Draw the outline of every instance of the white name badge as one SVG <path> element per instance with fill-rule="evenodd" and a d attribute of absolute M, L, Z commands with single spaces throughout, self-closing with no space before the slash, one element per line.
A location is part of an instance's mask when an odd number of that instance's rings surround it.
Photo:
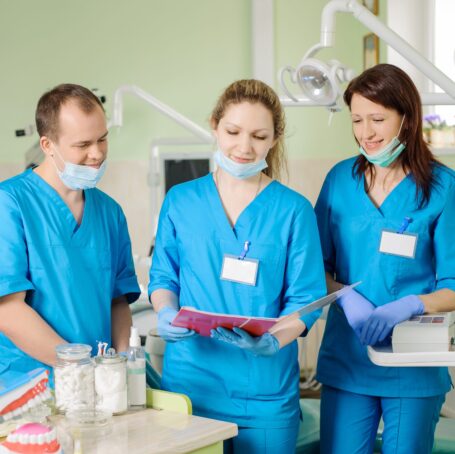
<path fill-rule="evenodd" d="M 231 281 L 248 285 L 255 286 L 256 283 L 259 261 L 255 259 L 239 259 L 238 256 L 224 254 L 223 263 L 221 274 L 221 279 Z"/>
<path fill-rule="evenodd" d="M 388 254 L 400 256 L 408 258 L 414 258 L 416 249 L 418 235 L 411 233 L 397 233 L 393 231 L 383 230 L 381 236 L 379 251 L 383 253 Z"/>

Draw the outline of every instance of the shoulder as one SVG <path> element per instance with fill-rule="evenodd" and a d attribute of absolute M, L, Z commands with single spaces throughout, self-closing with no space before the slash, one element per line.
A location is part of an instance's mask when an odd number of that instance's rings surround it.
<path fill-rule="evenodd" d="M 433 170 L 433 174 L 436 180 L 440 182 L 444 185 L 449 185 L 447 186 L 453 187 L 455 184 L 455 171 L 452 169 L 443 164 L 438 163 L 434 165 Z"/>
<path fill-rule="evenodd" d="M 20 174 L 6 180 L 0 183 L 0 202 L 4 207 L 6 204 L 10 205 L 15 204 L 19 205 L 23 196 L 26 191 L 27 193 L 27 188 L 30 184 L 28 180 L 32 169 L 29 169 Z"/>
<path fill-rule="evenodd" d="M 116 217 L 120 216 L 124 217 L 123 211 L 119 203 L 110 196 L 101 190 L 97 188 L 85 190 L 87 196 L 90 196 L 97 210 L 102 211 L 108 215 L 112 215 Z"/>
<path fill-rule="evenodd" d="M 31 171 L 33 170 L 29 169 L 15 176 L 1 182 L 0 183 L 0 190 L 8 193 L 13 194 L 19 190 L 26 185 L 26 181 Z"/>
<path fill-rule="evenodd" d="M 355 157 L 348 158 L 339 162 L 332 167 L 328 173 L 326 179 L 330 179 L 345 178 L 352 179 L 352 176 L 355 163 L 357 159 L 357 156 L 353 156 Z"/>
<path fill-rule="evenodd" d="M 308 199 L 301 194 L 294 190 L 277 181 L 272 181 L 269 185 L 273 185 L 270 189 L 272 190 L 275 196 L 279 202 L 285 204 L 287 211 L 291 210 L 300 211 L 311 211 L 314 209 Z"/>

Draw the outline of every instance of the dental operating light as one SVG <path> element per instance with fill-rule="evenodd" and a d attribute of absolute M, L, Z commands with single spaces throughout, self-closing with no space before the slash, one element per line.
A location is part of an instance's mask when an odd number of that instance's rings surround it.
<path fill-rule="evenodd" d="M 421 93 L 422 104 L 435 105 L 445 104 L 450 105 L 455 105 L 455 82 L 448 77 L 425 58 L 397 34 L 383 23 L 365 7 L 360 4 L 355 0 L 332 0 L 327 3 L 322 12 L 320 42 L 309 50 L 295 69 L 289 65 L 279 71 L 279 79 L 283 90 L 289 98 L 281 97 L 282 104 L 286 106 L 326 106 L 331 112 L 341 110 L 338 101 L 342 94 L 341 84 L 349 81 L 355 76 L 355 72 L 334 59 L 325 64 L 313 56 L 321 49 L 333 46 L 335 35 L 335 16 L 337 12 L 349 13 L 410 62 L 433 82 L 446 92 L 442 93 Z M 292 93 L 286 85 L 285 78 L 287 72 L 292 82 L 298 85 L 305 98 Z"/>

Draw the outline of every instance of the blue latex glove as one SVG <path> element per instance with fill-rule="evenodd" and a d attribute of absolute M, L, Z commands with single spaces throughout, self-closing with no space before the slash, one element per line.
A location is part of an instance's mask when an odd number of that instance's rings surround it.
<path fill-rule="evenodd" d="M 254 337 L 245 331 L 235 326 L 232 331 L 223 327 L 219 327 L 211 331 L 211 337 L 249 351 L 256 356 L 271 356 L 275 354 L 279 351 L 280 347 L 278 339 L 270 333 L 266 333 L 258 337 Z"/>
<path fill-rule="evenodd" d="M 373 312 L 375 307 L 373 304 L 356 291 L 353 289 L 337 299 L 337 303 L 343 310 L 349 324 L 360 339 L 361 330 L 364 324 Z"/>
<path fill-rule="evenodd" d="M 420 315 L 424 313 L 424 307 L 423 303 L 419 297 L 415 295 L 410 295 L 383 305 L 376 308 L 363 326 L 360 339 L 363 345 L 374 345 L 384 340 L 396 324 L 408 320 L 415 315 Z"/>
<path fill-rule="evenodd" d="M 177 311 L 170 307 L 166 306 L 158 312 L 158 322 L 157 329 L 158 335 L 168 342 L 174 342 L 183 340 L 193 336 L 197 333 L 193 330 L 190 330 L 186 328 L 172 326 L 171 323 L 177 315 Z"/>

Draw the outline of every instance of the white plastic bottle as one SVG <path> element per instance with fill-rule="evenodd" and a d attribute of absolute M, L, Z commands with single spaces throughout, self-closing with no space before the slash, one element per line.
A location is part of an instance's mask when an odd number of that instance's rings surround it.
<path fill-rule="evenodd" d="M 146 375 L 145 370 L 146 364 L 144 351 L 141 346 L 140 338 L 137 330 L 138 329 L 132 326 L 129 342 L 129 347 L 127 353 L 128 390 L 128 406 L 130 410 L 146 409 Z"/>

